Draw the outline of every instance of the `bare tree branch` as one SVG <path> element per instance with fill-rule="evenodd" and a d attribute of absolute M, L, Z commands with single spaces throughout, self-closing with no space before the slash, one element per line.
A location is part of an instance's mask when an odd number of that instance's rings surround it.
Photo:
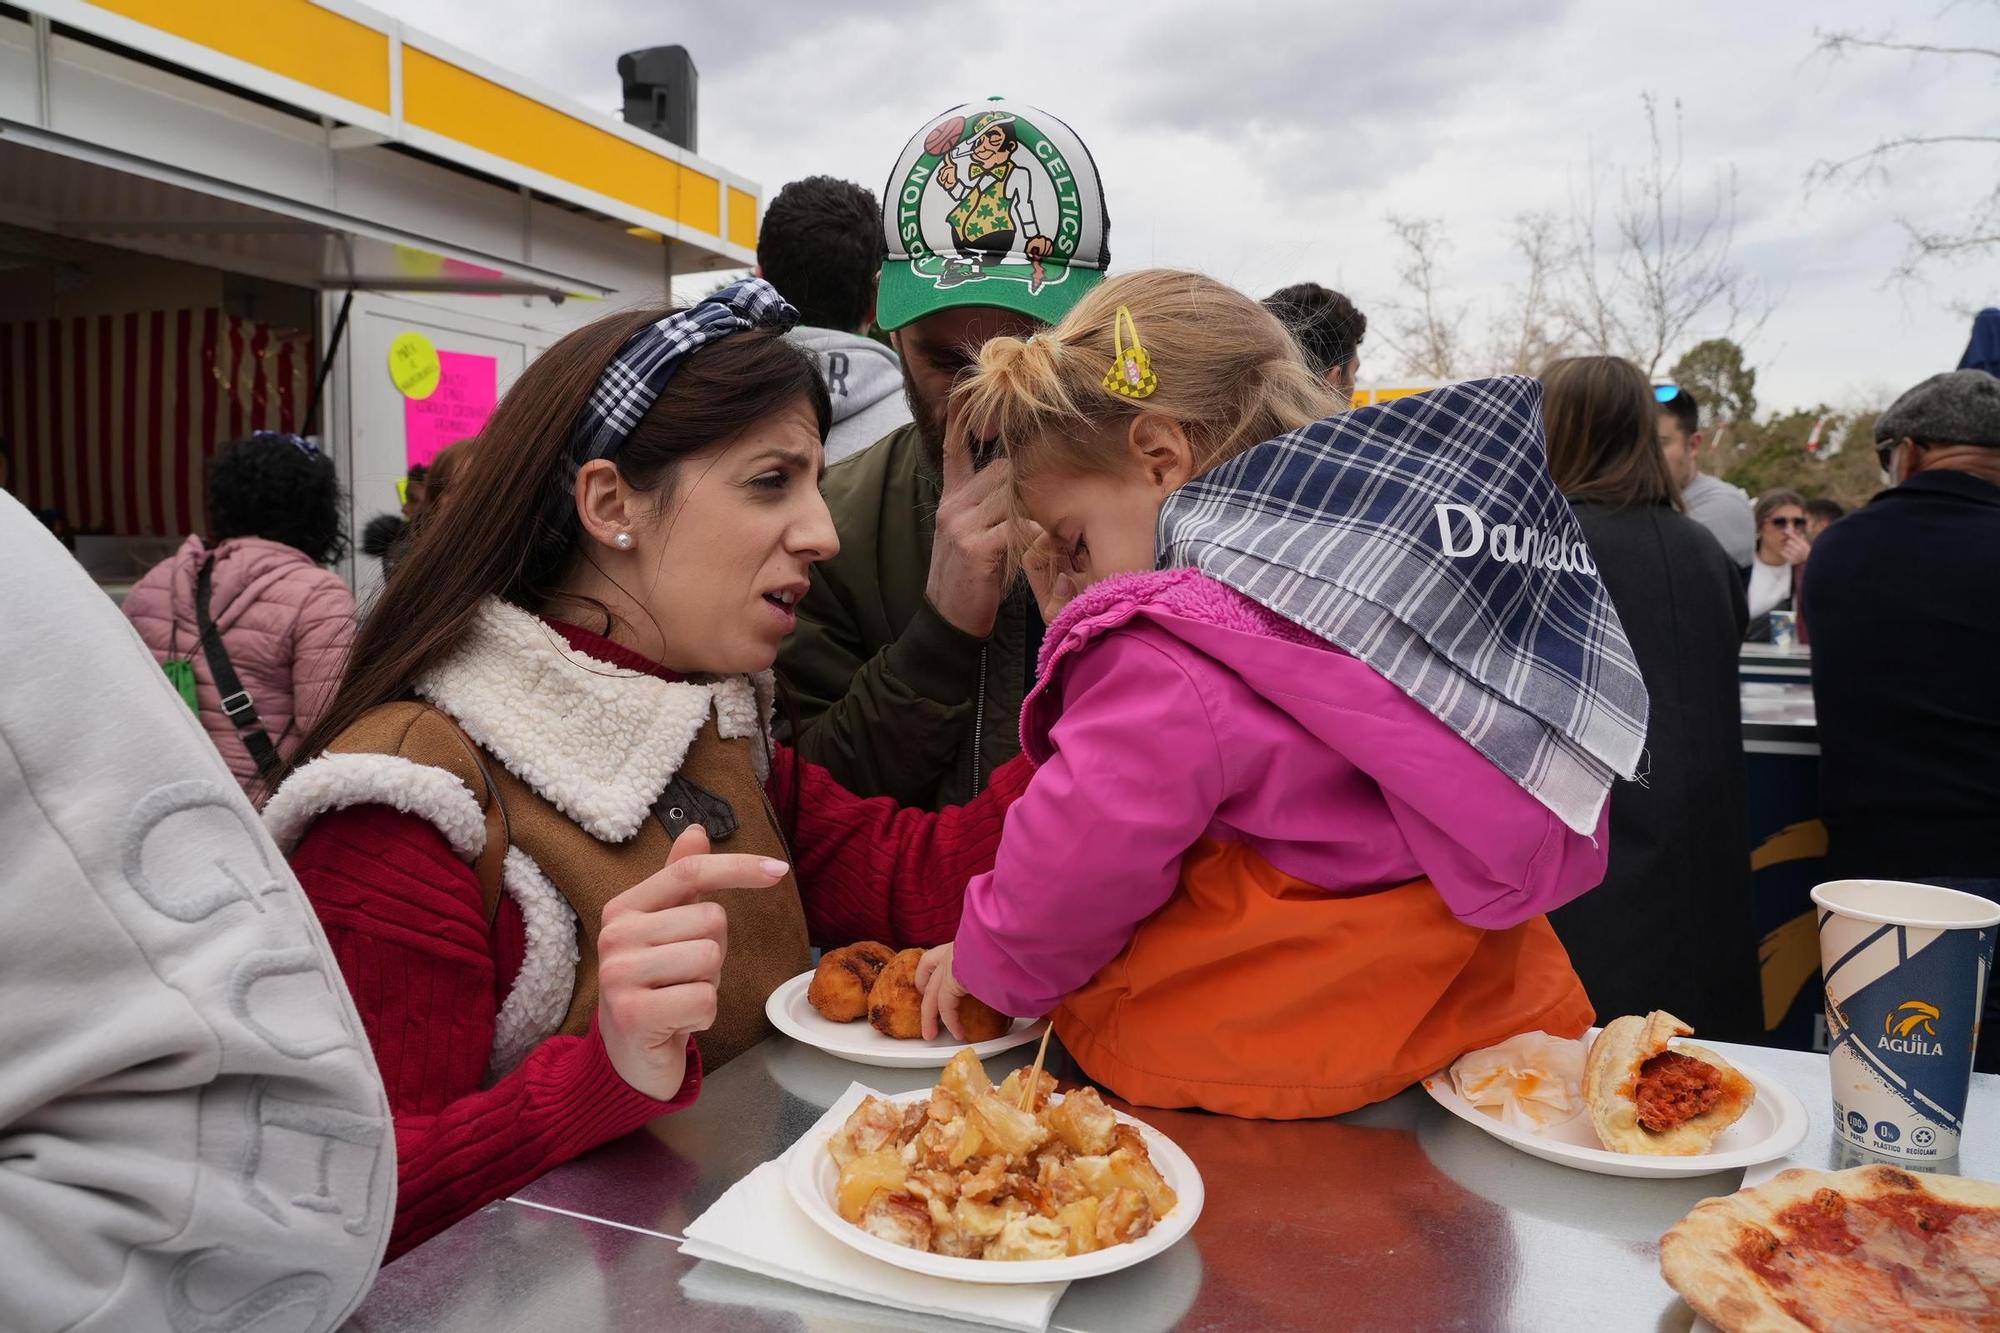
<path fill-rule="evenodd" d="M 1907 135 L 1881 141 L 1872 148 L 1837 161 L 1823 161 L 1816 163 L 1808 172 L 1807 182 L 1809 186 L 1819 182 L 1831 182 L 1846 173 L 1875 174 L 1887 179 L 1886 158 L 1894 153 L 1911 148 L 1951 145 L 1977 144 L 2000 148 L 2000 135 Z"/>
<path fill-rule="evenodd" d="M 1924 43 L 1898 42 L 1885 36 L 1881 38 L 1864 38 L 1850 31 L 1816 31 L 1815 35 L 1820 40 L 1816 50 L 1837 58 L 1857 49 L 1866 49 L 1948 57 L 1971 56 L 2000 60 L 2000 49 L 1984 47 L 1963 47 Z"/>
<path fill-rule="evenodd" d="M 1556 282 L 1568 261 L 1563 226 L 1555 214 L 1544 212 L 1517 215 L 1511 245 L 1525 267 L 1523 282 L 1509 292 L 1509 312 L 1495 317 L 1489 330 L 1487 364 L 1494 369 L 1534 375 L 1566 351 L 1571 334 L 1562 326 L 1556 306 Z"/>
<path fill-rule="evenodd" d="M 1682 345 L 1697 325 L 1734 338 L 1762 324 L 1771 306 L 1733 260 L 1736 187 L 1733 174 L 1718 176 L 1708 208 L 1697 211 L 1687 203 L 1680 107 L 1675 103 L 1672 142 L 1662 133 L 1658 104 L 1650 94 L 1641 94 L 1649 131 L 1649 152 L 1644 168 L 1619 175 L 1619 200 L 1606 238 L 1599 226 L 1599 177 L 1593 160 L 1582 200 L 1573 197 L 1559 308 L 1570 334 L 1592 353 L 1627 356 L 1653 375 L 1672 348 Z"/>
<path fill-rule="evenodd" d="M 1396 276 L 1408 300 L 1387 304 L 1392 317 L 1390 329 L 1378 336 L 1402 359 L 1409 373 L 1440 380 L 1451 380 L 1459 371 L 1466 307 L 1446 305 L 1438 290 L 1438 265 L 1449 244 L 1439 221 L 1433 218 L 1409 218 L 1391 214 L 1387 219 L 1401 249 Z"/>
<path fill-rule="evenodd" d="M 1986 253 L 2000 247 L 2000 190 L 1995 191 L 1954 228 L 1928 229 L 1900 220 L 1912 242 L 1890 277 L 1895 281 L 1912 281 L 1929 262 Z M 1806 174 L 1807 190 L 1846 177 L 1887 183 L 1894 163 L 1909 152 L 1941 147 L 2000 147 L 2000 135 L 1976 133 L 1942 133 L 1900 136 L 1883 140 L 1870 149 L 1840 160 L 1817 162 Z M 1890 33 L 1871 38 L 1847 30 L 1817 31 L 1816 53 L 1839 59 L 1858 51 L 1896 52 L 1914 56 L 1935 56 L 1950 60 L 2000 60 L 2000 48 L 1898 40 Z"/>

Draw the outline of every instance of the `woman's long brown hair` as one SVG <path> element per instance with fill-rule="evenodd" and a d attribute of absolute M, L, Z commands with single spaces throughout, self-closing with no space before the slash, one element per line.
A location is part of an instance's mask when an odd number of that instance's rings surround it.
<path fill-rule="evenodd" d="M 610 315 L 567 335 L 526 368 L 476 438 L 452 480 L 450 501 L 422 523 L 358 633 L 335 697 L 321 720 L 270 785 L 275 787 L 376 706 L 407 697 L 415 681 L 456 648 L 484 600 L 495 596 L 534 613 L 543 609 L 580 553 L 570 433 L 605 367 L 630 335 L 669 312 L 653 307 Z M 672 483 L 676 462 L 711 446 L 725 443 L 762 418 L 802 400 L 815 414 L 822 439 L 832 418 L 827 391 L 809 355 L 774 331 L 754 330 L 731 335 L 688 356 L 616 457 L 623 480 L 644 493 Z"/>
<path fill-rule="evenodd" d="M 1679 492 L 1659 446 L 1656 402 L 1644 375 L 1634 363 L 1619 357 L 1591 356 L 1561 359 L 1548 367 L 1541 377 L 1544 388 L 1543 410 L 1551 476 L 1570 501 L 1595 501 L 1617 507 L 1669 504 L 1680 507 Z"/>

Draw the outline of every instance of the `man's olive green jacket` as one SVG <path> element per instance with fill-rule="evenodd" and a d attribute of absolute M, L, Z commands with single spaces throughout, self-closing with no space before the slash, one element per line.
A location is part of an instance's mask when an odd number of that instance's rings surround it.
<path fill-rule="evenodd" d="M 962 803 L 981 791 L 991 771 L 1019 753 L 1019 716 L 1029 673 L 1031 640 L 1039 641 L 1041 622 L 1025 583 L 1016 585 L 1002 604 L 993 634 L 984 641 L 957 630 L 927 602 L 925 595 L 941 480 L 913 423 L 828 469 L 824 490 L 842 545 L 837 557 L 814 566 L 797 627 L 780 654 L 778 672 L 796 703 L 794 748 L 858 794 L 891 796 L 902 804 L 931 809 Z"/>

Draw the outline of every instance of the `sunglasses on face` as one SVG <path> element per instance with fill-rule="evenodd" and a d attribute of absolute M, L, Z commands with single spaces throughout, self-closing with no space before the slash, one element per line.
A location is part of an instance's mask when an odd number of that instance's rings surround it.
<path fill-rule="evenodd" d="M 1767 520 L 1770 525 L 1781 528 L 1788 528 L 1803 530 L 1807 527 L 1807 519 L 1803 517 L 1790 518 L 1784 517 L 1773 517 Z"/>

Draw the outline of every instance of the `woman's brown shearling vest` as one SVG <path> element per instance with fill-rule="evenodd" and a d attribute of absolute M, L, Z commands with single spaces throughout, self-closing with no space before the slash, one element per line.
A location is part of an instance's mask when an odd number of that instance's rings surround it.
<path fill-rule="evenodd" d="M 578 1036 L 588 1032 L 598 999 L 597 935 L 606 903 L 664 866 L 673 840 L 663 820 L 679 822 L 691 813 L 662 801 L 637 834 L 621 843 L 601 842 L 476 745 L 443 711 L 421 702 L 400 702 L 375 708 L 328 746 L 331 752 L 392 754 L 453 773 L 473 793 L 486 817 L 486 849 L 475 862 L 489 926 L 501 898 L 503 854 L 510 843 L 530 857 L 577 915 L 579 956 L 574 993 L 561 1032 Z M 790 872 L 773 887 L 724 890 L 702 896 L 725 907 L 729 931 L 715 1024 L 697 1038 L 704 1070 L 712 1071 L 772 1033 L 763 1005 L 776 986 L 811 966 L 807 929 L 795 879 Z M 720 839 L 710 819 L 715 850 L 792 860 L 753 765 L 755 738 L 721 738 L 712 709 L 676 775 L 727 804 L 736 828 Z"/>

